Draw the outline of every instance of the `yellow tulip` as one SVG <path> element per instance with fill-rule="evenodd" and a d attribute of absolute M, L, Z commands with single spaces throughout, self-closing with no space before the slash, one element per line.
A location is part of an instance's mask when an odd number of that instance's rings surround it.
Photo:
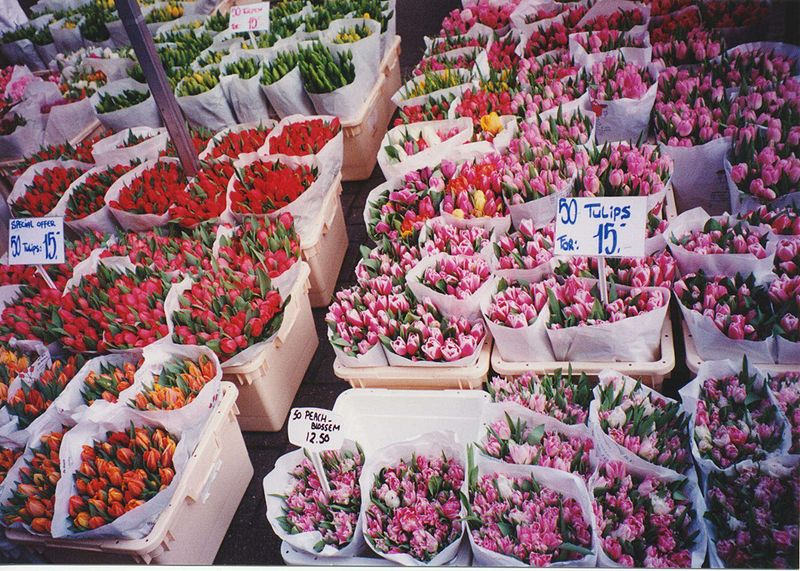
<path fill-rule="evenodd" d="M 463 210 L 457 208 L 453 210 L 452 215 L 457 218 L 460 219 L 464 219 L 464 214 Z"/>
<path fill-rule="evenodd" d="M 487 115 L 484 115 L 480 120 L 480 125 L 483 131 L 488 132 L 494 135 L 498 133 L 503 130 L 503 126 L 499 116 L 496 112 L 492 112 Z"/>
<path fill-rule="evenodd" d="M 482 216 L 484 207 L 486 203 L 485 193 L 481 190 L 476 190 L 473 195 L 473 202 L 475 210 L 478 213 Z"/>

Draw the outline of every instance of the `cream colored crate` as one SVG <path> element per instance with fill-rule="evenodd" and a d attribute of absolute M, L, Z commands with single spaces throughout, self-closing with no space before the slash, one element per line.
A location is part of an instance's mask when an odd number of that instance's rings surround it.
<path fill-rule="evenodd" d="M 662 327 L 660 359 L 652 362 L 511 362 L 503 360 L 496 348 L 492 353 L 491 362 L 492 368 L 495 373 L 503 375 L 520 375 L 527 372 L 542 374 L 552 373 L 558 369 L 566 372 L 571 365 L 573 373 L 585 373 L 590 376 L 595 376 L 604 369 L 612 369 L 637 379 L 641 379 L 643 383 L 660 392 L 662 388 L 664 378 L 668 377 L 675 366 L 675 354 L 672 330 L 672 323 L 668 314 Z"/>
<path fill-rule="evenodd" d="M 308 294 L 309 269 L 307 264 L 303 263 L 303 268 L 291 293 L 291 298 L 285 310 L 283 321 L 273 343 L 268 344 L 262 352 L 248 364 L 236 367 L 223 367 L 223 380 L 234 382 L 239 386 L 239 397 L 237 404 L 240 410 L 239 423 L 243 431 L 279 431 L 282 427 L 304 375 L 319 344 Z"/>
<path fill-rule="evenodd" d="M 685 321 L 682 321 L 682 327 L 686 356 L 686 363 L 688 368 L 692 373 L 696 374 L 699 368 L 706 360 L 702 359 L 697 352 L 696 346 L 692 335 Z M 748 362 L 766 374 L 775 374 L 800 371 L 800 364 L 755 363 L 748 359 Z"/>
<path fill-rule="evenodd" d="M 236 406 L 238 390 L 232 383 L 222 383 L 222 397 L 217 411 L 211 416 L 178 484 L 172 500 L 161 514 L 147 537 L 135 540 L 98 539 L 94 540 L 55 539 L 36 536 L 23 530 L 11 529 L 6 531 L 7 539 L 27 546 L 50 562 L 80 564 L 119 563 L 150 563 L 180 565 L 211 565 L 254 472 L 236 417 L 238 410 Z"/>
<path fill-rule="evenodd" d="M 348 239 L 341 199 L 342 188 L 341 183 L 341 174 L 334 182 L 335 191 L 329 192 L 327 197 L 314 223 L 314 232 L 306 241 L 301 240 L 302 257 L 308 264 L 310 268 L 310 284 L 309 295 L 311 307 L 327 307 L 335 289 L 338 277 L 348 246 Z"/>
<path fill-rule="evenodd" d="M 481 389 L 488 376 L 492 342 L 491 337 L 488 337 L 475 364 L 467 367 L 414 367 L 392 366 L 356 368 L 342 366 L 337 357 L 334 363 L 334 374 L 347 382 L 354 388 L 413 389 Z"/>
<path fill-rule="evenodd" d="M 392 95 L 400 88 L 401 84 L 399 57 L 401 49 L 401 38 L 396 36 L 393 44 L 387 51 L 381 64 L 379 78 L 364 104 L 360 115 L 354 120 L 342 124 L 344 139 L 344 155 L 342 172 L 344 181 L 364 180 L 370 177 L 377 162 L 377 155 L 381 141 L 386 133 L 389 122 L 396 108 L 391 99 Z"/>

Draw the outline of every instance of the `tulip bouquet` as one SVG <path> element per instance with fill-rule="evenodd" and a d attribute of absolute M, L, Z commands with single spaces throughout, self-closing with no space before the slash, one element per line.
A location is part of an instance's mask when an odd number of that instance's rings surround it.
<path fill-rule="evenodd" d="M 556 108 L 567 102 L 578 99 L 588 88 L 584 78 L 578 74 L 581 67 L 564 47 L 551 54 L 520 61 L 518 80 L 521 87 L 530 93 L 531 101 L 528 107 L 527 119 L 531 119 L 541 112 Z"/>
<path fill-rule="evenodd" d="M 31 359 L 23 352 L 0 344 L 0 408 L 5 406 L 8 396 L 8 390 L 11 384 L 21 372 L 25 371 L 31 363 Z"/>
<path fill-rule="evenodd" d="M 58 87 L 65 100 L 72 102 L 79 101 L 94 94 L 98 89 L 107 83 L 107 76 L 103 71 L 81 66 L 74 70 L 68 81 L 63 75 L 61 81 Z"/>
<path fill-rule="evenodd" d="M 751 26 L 764 21 L 768 14 L 768 5 L 760 0 L 749 0 L 742 2 L 731 0 L 710 0 L 699 5 L 703 20 L 711 28 L 733 28 Z"/>
<path fill-rule="evenodd" d="M 66 221 L 77 221 L 97 212 L 105 206 L 105 195 L 113 183 L 123 175 L 132 169 L 135 165 L 108 165 L 104 170 L 100 170 L 88 175 L 79 185 L 73 187 L 67 202 L 66 210 L 64 215 Z"/>
<path fill-rule="evenodd" d="M 208 129 L 203 127 L 190 127 L 189 131 L 192 141 L 193 146 L 198 154 L 204 151 L 208 144 L 214 133 Z M 168 140 L 166 149 L 162 154 L 162 156 L 173 157 L 177 157 L 177 151 L 172 141 Z"/>
<path fill-rule="evenodd" d="M 27 525 L 36 533 L 49 535 L 54 511 L 56 485 L 61 476 L 59 454 L 62 438 L 68 429 L 64 428 L 60 430 L 45 433 L 40 436 L 40 444 L 30 449 L 30 457 L 25 459 L 25 465 L 17 472 L 19 480 L 9 484 L 14 487 L 14 491 L 0 508 L 5 525 L 9 526 L 18 523 Z"/>
<path fill-rule="evenodd" d="M 414 99 L 428 95 L 443 90 L 457 87 L 465 83 L 465 76 L 468 75 L 458 70 L 447 69 L 440 72 L 428 72 L 415 77 L 413 82 L 401 88 L 399 92 L 399 96 L 402 101 Z"/>
<path fill-rule="evenodd" d="M 773 234 L 777 236 L 784 236 L 793 237 L 800 236 L 800 211 L 797 207 L 789 205 L 782 207 L 777 207 L 769 205 L 762 205 L 739 217 L 752 226 L 758 226 L 762 224 L 769 225 Z"/>
<path fill-rule="evenodd" d="M 139 363 L 129 362 L 120 365 L 108 364 L 103 364 L 96 370 L 91 370 L 84 380 L 81 393 L 84 403 L 90 406 L 96 401 L 103 400 L 110 403 L 116 403 L 121 392 L 133 386 L 135 373 L 141 366 L 143 362 L 140 358 Z"/>
<path fill-rule="evenodd" d="M 652 53 L 653 60 L 662 64 L 666 67 L 675 66 L 696 65 L 715 58 L 724 52 L 724 40 L 718 31 L 712 29 L 708 30 L 700 27 L 692 29 L 680 27 L 667 36 L 654 35 L 650 37 L 653 42 Z"/>
<path fill-rule="evenodd" d="M 591 116 L 583 111 L 579 107 L 573 112 L 565 116 L 563 105 L 559 105 L 555 113 L 551 112 L 545 115 L 538 116 L 538 131 L 540 136 L 549 141 L 552 145 L 557 146 L 561 141 L 566 141 L 574 145 L 584 145 L 588 143 L 594 128 L 594 122 Z"/>
<path fill-rule="evenodd" d="M 393 555 L 406 554 L 418 563 L 426 563 L 432 560 L 441 552 L 460 538 L 462 531 L 460 494 L 464 479 L 464 465 L 443 451 L 439 455 L 412 454 L 392 464 L 384 466 L 375 475 L 369 493 L 369 502 L 364 513 L 364 535 L 371 548 L 380 554 Z"/>
<path fill-rule="evenodd" d="M 68 503 L 69 531 L 77 533 L 100 528 L 143 505 L 169 486 L 175 477 L 176 469 L 173 460 L 179 438 L 159 427 L 137 426 L 132 423 L 128 430 L 107 432 L 104 439 L 85 444 L 80 454 L 81 466 L 73 473 L 75 494 L 70 497 Z"/>
<path fill-rule="evenodd" d="M 720 276 L 707 276 L 702 271 L 684 276 L 673 285 L 673 292 L 684 308 L 713 320 L 714 326 L 728 338 L 734 340 L 762 341 L 770 337 L 772 330 L 772 314 L 765 286 L 756 285 L 754 275 L 744 277 L 738 274 L 735 278 Z"/>
<path fill-rule="evenodd" d="M 210 162 L 202 163 L 196 177 L 190 180 L 183 191 L 173 196 L 173 203 L 169 208 L 170 219 L 185 227 L 192 228 L 206 221 L 218 219 L 227 208 L 227 190 L 229 182 L 234 176 L 235 170 L 231 162 Z"/>
<path fill-rule="evenodd" d="M 478 54 L 480 53 L 478 49 L 465 49 L 462 53 L 449 55 L 447 53 L 433 54 L 422 59 L 412 71 L 413 75 L 423 75 L 427 72 L 440 71 L 447 69 L 460 69 L 471 70 L 475 65 Z"/>
<path fill-rule="evenodd" d="M 210 151 L 210 158 L 222 161 L 238 159 L 240 155 L 255 152 L 263 145 L 271 129 L 260 124 L 256 127 L 234 131 L 230 131 L 218 139 L 214 141 L 214 146 Z"/>
<path fill-rule="evenodd" d="M 57 311 L 61 304 L 61 290 L 49 288 L 38 289 L 27 285 L 21 285 L 17 294 L 10 303 L 6 304 L 0 317 L 0 340 L 7 341 L 13 338 L 22 339 L 39 340 L 46 344 L 58 340 L 58 334 L 51 329 L 50 325 L 52 320 L 58 320 Z"/>
<path fill-rule="evenodd" d="M 185 231 L 173 228 L 156 228 L 147 232 L 138 233 L 132 232 L 118 234 L 115 243 L 109 244 L 104 255 L 127 257 L 134 265 L 153 267 L 165 272 L 183 272 L 195 274 L 203 269 L 208 270 L 211 266 L 211 254 L 216 235 L 207 228 L 200 227 L 192 231 Z"/>
<path fill-rule="evenodd" d="M 593 504 L 594 514 L 604 554 L 614 564 L 625 567 L 684 568 L 701 565 L 705 553 L 705 535 L 694 500 L 699 491 L 687 479 L 678 477 L 671 479 L 633 473 L 623 462 L 608 462 L 600 466 L 596 475 L 590 482 L 590 490 L 594 500 Z"/>
<path fill-rule="evenodd" d="M 464 163 L 458 167 L 449 161 L 442 161 L 441 167 L 442 171 L 448 179 L 442 204 L 442 212 L 464 220 L 478 220 L 484 218 L 501 218 L 505 216 L 505 206 L 500 195 L 501 187 L 500 183 L 502 159 L 498 154 L 492 154 L 478 161 Z"/>
<path fill-rule="evenodd" d="M 549 263 L 553 256 L 552 250 L 554 235 L 554 225 L 550 224 L 537 230 L 530 219 L 524 219 L 518 226 L 517 231 L 497 239 L 492 244 L 493 252 L 496 262 L 497 270 L 530 270 Z"/>
<path fill-rule="evenodd" d="M 595 446 L 591 439 L 550 429 L 543 424 L 534 425 L 523 418 L 514 418 L 506 411 L 505 417 L 485 426 L 486 433 L 477 448 L 486 455 L 513 464 L 537 465 L 572 473 L 587 481 L 593 470 L 590 461 L 590 455 Z"/>
<path fill-rule="evenodd" d="M 780 449 L 785 429 L 782 416 L 770 397 L 764 380 L 757 374 L 749 374 L 746 357 L 738 374 L 721 377 L 709 376 L 701 381 L 694 416 L 694 439 L 699 457 L 713 462 L 714 466 L 723 470 L 746 460 L 761 460 L 766 454 Z"/>
<path fill-rule="evenodd" d="M 510 208 L 534 201 L 549 196 L 566 194 L 571 186 L 574 172 L 573 166 L 567 161 L 561 160 L 555 157 L 543 140 L 543 146 L 538 148 L 529 147 L 519 159 L 513 154 L 506 157 L 503 163 L 503 170 L 499 171 L 502 177 L 501 184 L 503 197 Z M 524 209 L 523 214 L 534 214 Z M 551 219 L 549 209 L 546 218 Z"/>
<path fill-rule="evenodd" d="M 714 218 L 709 218 L 702 228 L 698 230 L 693 230 L 678 236 L 671 234 L 670 241 L 687 251 L 702 255 L 733 254 L 751 254 L 758 260 L 768 257 L 767 246 L 769 235 L 735 220 L 729 216 Z"/>
<path fill-rule="evenodd" d="M 460 228 L 437 219 L 433 220 L 425 229 L 425 233 L 420 238 L 420 249 L 423 255 L 430 256 L 443 252 L 452 255 L 474 256 L 479 254 L 491 241 L 491 231 L 481 227 L 468 227 Z"/>
<path fill-rule="evenodd" d="M 82 175 L 83 170 L 75 167 L 56 166 L 44 169 L 33 177 L 30 184 L 25 186 L 24 194 L 11 204 L 12 211 L 16 217 L 43 217 L 50 213 L 71 184 Z"/>
<path fill-rule="evenodd" d="M 606 260 L 606 270 L 607 276 L 613 283 L 637 288 L 652 287 L 662 287 L 671 288 L 673 283 L 678 276 L 677 265 L 667 249 L 644 258 L 610 258 Z M 565 277 L 598 278 L 598 265 L 597 258 L 571 257 L 566 260 L 560 261 L 554 271 L 558 275 Z"/>
<path fill-rule="evenodd" d="M 426 56 L 440 55 L 453 50 L 467 48 L 486 48 L 489 43 L 489 37 L 485 35 L 474 35 L 456 34 L 454 35 L 440 36 L 434 39 L 433 42 L 425 51 Z"/>
<path fill-rule="evenodd" d="M 279 81 L 296 68 L 298 64 L 299 57 L 297 52 L 288 50 L 279 52 L 272 61 L 264 64 L 260 81 L 263 86 L 268 86 Z"/>
<path fill-rule="evenodd" d="M 386 276 L 374 279 L 369 289 L 360 286 L 356 286 L 338 291 L 329 307 L 325 319 L 328 328 L 331 345 L 346 357 L 360 358 L 369 354 L 372 349 L 380 346 L 381 336 L 392 336 L 398 326 L 396 316 L 407 313 L 410 309 L 410 303 L 408 297 L 401 293 L 394 293 L 390 278 Z M 385 362 L 379 355 L 376 360 Z"/>
<path fill-rule="evenodd" d="M 109 206 L 113 209 L 135 214 L 150 214 L 161 215 L 165 214 L 173 203 L 176 197 L 183 193 L 186 185 L 186 179 L 179 162 L 175 161 L 159 161 L 140 172 L 136 177 L 121 188 L 118 194 L 118 198 L 109 202 Z"/>
<path fill-rule="evenodd" d="M 488 322 L 513 329 L 520 329 L 532 325 L 548 302 L 548 289 L 556 286 L 557 282 L 553 279 L 542 282 L 530 284 L 523 282 L 507 281 L 503 279 L 499 282 L 497 290 L 492 296 L 484 314 Z"/>
<path fill-rule="evenodd" d="M 361 490 L 359 483 L 364 460 L 364 453 L 356 443 L 356 450 L 337 450 L 325 451 L 320 454 L 325 474 L 332 492 L 328 497 L 322 489 L 318 476 L 311 461 L 307 456 L 289 472 L 290 482 L 284 495 L 274 495 L 283 501 L 281 516 L 277 517 L 277 521 L 283 531 L 292 535 L 317 531 L 322 536 L 312 549 L 317 552 L 322 552 L 326 546 L 331 546 L 339 550 L 345 548 L 354 541 L 361 503 Z"/>
<path fill-rule="evenodd" d="M 269 154 L 282 154 L 294 156 L 306 156 L 320 153 L 327 143 L 341 132 L 341 125 L 338 118 L 328 119 L 317 118 L 285 124 L 281 129 L 280 133 L 269 138 Z"/>
<path fill-rule="evenodd" d="M 657 146 L 635 146 L 625 142 L 614 145 L 608 144 L 588 150 L 589 164 L 576 179 L 575 193 L 579 196 L 659 196 L 666 190 L 672 175 L 672 160 L 660 152 Z M 657 206 L 649 203 L 655 199 L 651 199 L 647 204 L 652 208 Z"/>
<path fill-rule="evenodd" d="M 609 288 L 609 301 L 605 305 L 601 302 L 598 288 L 576 278 L 568 278 L 563 285 L 549 290 L 550 320 L 548 324 L 549 329 L 555 330 L 573 327 L 582 327 L 613 323 L 659 309 L 667 305 L 669 297 L 661 291 L 647 288 L 631 288 L 628 292 L 613 286 Z"/>
<path fill-rule="evenodd" d="M 300 197 L 318 178 L 317 168 L 305 165 L 291 166 L 281 161 L 262 161 L 258 160 L 249 164 L 242 169 L 237 169 L 233 180 L 231 195 L 232 211 L 241 214 L 271 214 L 289 205 Z"/>
<path fill-rule="evenodd" d="M 482 86 L 465 89 L 461 96 L 460 101 L 455 102 L 454 112 L 456 117 L 464 117 L 472 119 L 475 128 L 474 141 L 482 140 L 493 141 L 494 137 L 504 129 L 500 116 L 511 115 L 521 116 L 525 115 L 529 100 L 525 93 L 518 91 L 512 93 L 507 90 L 497 92 L 491 91 Z"/>
<path fill-rule="evenodd" d="M 387 277 L 390 279 L 392 289 L 396 294 L 405 289 L 407 272 L 413 268 L 421 259 L 419 249 L 415 246 L 408 246 L 402 242 L 394 242 L 385 237 L 378 247 L 371 250 L 365 246 L 361 246 L 362 257 L 355 269 L 355 274 L 359 285 L 367 288 L 378 287 L 378 282 Z M 384 286 L 380 286 L 381 291 Z"/>
<path fill-rule="evenodd" d="M 555 478 L 547 474 L 542 474 L 548 480 L 542 481 L 538 472 L 487 473 L 479 477 L 475 467 L 470 472 L 468 521 L 470 537 L 478 561 L 485 560 L 499 566 L 507 557 L 535 567 L 546 567 L 553 564 L 576 562 L 587 556 L 593 557 L 592 546 L 592 529 L 584 503 L 574 496 L 566 494 L 563 485 L 555 485 Z M 574 481 L 569 481 L 573 494 L 580 493 Z"/>
<path fill-rule="evenodd" d="M 651 13 L 650 11 L 651 17 L 658 16 L 666 16 L 672 13 L 680 13 L 679 11 L 694 4 L 693 0 L 649 0 L 648 4 L 650 7 Z"/>
<path fill-rule="evenodd" d="M 104 133 L 96 136 L 86 139 L 74 146 L 68 142 L 46 146 L 41 148 L 36 152 L 24 158 L 15 169 L 12 176 L 18 177 L 24 173 L 28 168 L 34 164 L 50 160 L 74 160 L 85 163 L 90 163 L 94 162 L 92 154 L 92 150 L 94 143 L 105 137 Z"/>
<path fill-rule="evenodd" d="M 140 265 L 133 270 L 116 270 L 99 263 L 96 273 L 83 275 L 73 289 L 68 290 L 60 301 L 54 325 L 53 332 L 59 335 L 64 346 L 75 352 L 105 352 L 109 350 L 128 349 L 144 347 L 165 336 L 168 331 L 163 305 L 171 284 L 178 279 Z"/>
<path fill-rule="evenodd" d="M 787 372 L 770 375 L 768 383 L 771 391 L 779 408 L 787 420 L 791 429 L 792 439 L 792 445 L 788 452 L 791 454 L 796 454 L 800 453 L 800 375 L 796 372 Z"/>
<path fill-rule="evenodd" d="M 445 256 L 425 270 L 419 278 L 419 283 L 428 288 L 438 293 L 454 297 L 459 300 L 467 299 L 478 291 L 492 276 L 487 262 L 479 257 L 465 256 Z"/>
<path fill-rule="evenodd" d="M 595 390 L 596 413 L 599 427 L 614 443 L 650 463 L 684 474 L 693 467 L 689 446 L 688 428 L 689 418 L 679 403 L 663 397 L 656 392 L 642 387 L 641 382 L 616 373 L 601 375 L 599 384 Z"/>
<path fill-rule="evenodd" d="M 199 394 L 208 382 L 214 379 L 217 373 L 215 364 L 203 353 L 196 360 L 189 358 L 175 358 L 164 364 L 158 373 L 153 372 L 151 381 L 143 383 L 140 391 L 130 400 L 129 407 L 144 411 L 161 410 L 166 411 L 180 409 L 192 402 Z"/>
<path fill-rule="evenodd" d="M 72 275 L 75 267 L 81 262 L 87 259 L 95 249 L 104 246 L 106 239 L 101 233 L 96 231 L 83 233 L 75 240 L 65 239 L 65 263 L 56 265 L 47 266 L 46 271 L 54 283 L 58 291 L 63 291 Z"/>
<path fill-rule="evenodd" d="M 104 92 L 99 94 L 98 102 L 95 107 L 96 113 L 101 114 L 105 114 L 135 106 L 145 101 L 150 98 L 150 94 L 149 90 L 144 90 L 126 89 L 118 94 L 114 95 Z"/>
<path fill-rule="evenodd" d="M 798 190 L 800 181 L 800 159 L 797 152 L 797 145 L 791 145 L 773 141 L 768 130 L 756 129 L 753 125 L 740 130 L 731 149 L 729 179 L 740 192 L 752 197 L 759 202 L 767 203 Z M 798 133 L 797 142 L 800 142 L 800 133 Z M 778 130 L 777 137 L 781 137 Z"/>
<path fill-rule="evenodd" d="M 584 69 L 583 73 L 585 81 L 589 84 L 589 95 L 594 100 L 609 101 L 619 99 L 642 99 L 654 82 L 647 68 L 625 61 L 624 57 L 608 57 L 602 61 L 595 63 L 588 69 Z"/>
<path fill-rule="evenodd" d="M 13 265 L 8 265 L 0 264 L 0 286 L 27 284 L 37 289 L 47 287 L 46 283 L 39 273 L 35 266 Z"/>
<path fill-rule="evenodd" d="M 208 347 L 224 361 L 256 344 L 270 339 L 279 329 L 283 319 L 283 311 L 289 299 L 283 299 L 279 291 L 274 288 L 265 270 L 257 266 L 251 273 L 242 273 L 227 269 L 212 273 L 201 273 L 191 286 L 180 294 L 177 301 L 178 308 L 172 312 L 171 318 L 174 325 L 173 342 L 188 345 L 203 345 Z"/>
<path fill-rule="evenodd" d="M 402 125 L 420 122 L 439 120 L 444 120 L 448 118 L 448 114 L 451 104 L 455 98 L 455 94 L 446 94 L 441 96 L 429 96 L 424 103 L 403 107 L 398 110 L 398 116 L 393 125 L 394 127 Z"/>
<path fill-rule="evenodd" d="M 69 357 L 65 359 L 56 359 L 39 376 L 28 383 L 27 379 L 22 379 L 18 390 L 9 396 L 6 405 L 6 409 L 12 417 L 16 417 L 18 428 L 25 429 L 45 412 L 57 397 L 62 393 L 66 386 L 84 364 L 84 360 L 81 355 Z"/>
<path fill-rule="evenodd" d="M 392 241 L 403 241 L 409 244 L 417 245 L 420 230 L 427 220 L 436 216 L 442 199 L 445 183 L 444 176 L 440 171 L 425 167 L 404 175 L 398 189 L 386 188 L 378 196 L 369 198 L 365 214 L 368 233 L 374 241 L 385 237 Z"/>
<path fill-rule="evenodd" d="M 780 276 L 784 275 L 791 277 L 800 275 L 800 243 L 793 239 L 785 239 L 778 242 L 774 262 L 774 272 Z"/>
<path fill-rule="evenodd" d="M 4 482 L 8 473 L 18 458 L 22 455 L 24 448 L 15 448 L 2 446 L 4 447 L 0 447 L 0 485 Z"/>
<path fill-rule="evenodd" d="M 229 235 L 225 232 L 220 234 L 217 258 L 214 263 L 220 269 L 228 268 L 245 273 L 249 273 L 258 267 L 266 271 L 271 280 L 281 275 L 300 259 L 301 252 L 298 238 L 291 214 L 286 212 L 274 219 L 261 219 L 249 217 Z"/>
<path fill-rule="evenodd" d="M 627 34 L 622 31 L 611 28 L 607 29 L 603 28 L 597 28 L 596 31 L 590 31 L 584 34 L 574 36 L 576 43 L 584 49 L 588 54 L 595 54 L 617 50 L 624 48 L 641 48 L 645 47 L 645 36 Z"/>
<path fill-rule="evenodd" d="M 597 15 L 577 28 L 582 31 L 617 30 L 623 32 L 627 32 L 638 26 L 643 26 L 646 22 L 646 17 L 644 12 L 638 8 L 631 9 L 619 9 L 608 14 Z"/>
<path fill-rule="evenodd" d="M 709 549 L 711 561 L 720 566 L 743 567 L 795 568 L 798 564 L 797 506 L 800 501 L 800 470 L 796 464 L 769 461 L 741 468 L 734 469 L 732 473 L 716 472 L 709 474 L 706 496 L 707 510 L 705 516 L 709 526 L 709 534 L 712 540 Z"/>
<path fill-rule="evenodd" d="M 408 311 L 397 316 L 398 326 L 392 337 L 380 336 L 381 341 L 386 351 L 390 365 L 395 363 L 399 364 L 418 363 L 432 365 L 440 363 L 449 364 L 468 359 L 474 360 L 485 339 L 486 332 L 482 321 L 471 322 L 463 317 L 454 317 L 444 318 L 429 301 L 422 303 L 412 304 Z"/>
<path fill-rule="evenodd" d="M 569 43 L 569 35 L 573 30 L 561 22 L 555 21 L 546 26 L 532 32 L 528 38 L 524 48 L 524 58 L 532 58 L 557 50 L 567 50 Z"/>
<path fill-rule="evenodd" d="M 389 159 L 392 163 L 398 163 L 409 157 L 436 146 L 458 134 L 463 131 L 458 127 L 454 127 L 450 129 L 436 129 L 429 127 L 423 127 L 417 136 L 410 133 L 407 128 L 405 131 L 400 130 L 395 136 L 389 135 L 388 140 L 389 144 L 384 146 L 383 149 Z"/>
<path fill-rule="evenodd" d="M 794 343 L 800 342 L 800 276 L 781 276 L 769 285 L 768 293 L 776 315 L 780 319 L 775 326 L 774 333 L 782 338 Z"/>
<path fill-rule="evenodd" d="M 565 424 L 571 425 L 575 424 L 584 425 L 588 418 L 590 403 L 593 397 L 590 381 L 584 373 L 573 375 L 571 368 L 565 375 L 559 368 L 554 373 L 541 376 L 525 373 L 517 377 L 494 376 L 487 383 L 486 388 L 494 402 L 512 402 L 517 403 L 535 412 L 549 416 Z"/>
<path fill-rule="evenodd" d="M 222 75 L 220 69 L 212 66 L 202 71 L 198 71 L 188 74 L 179 81 L 175 89 L 175 96 L 179 98 L 184 97 L 196 96 L 207 92 L 218 86 Z"/>
<path fill-rule="evenodd" d="M 476 24 L 481 24 L 490 28 L 495 31 L 501 30 L 509 25 L 511 14 L 519 3 L 519 1 L 513 1 L 505 3 L 495 3 L 485 0 L 480 0 L 469 8 L 461 9 L 455 9 L 448 14 L 442 22 L 440 36 L 445 37 L 466 33 Z"/>

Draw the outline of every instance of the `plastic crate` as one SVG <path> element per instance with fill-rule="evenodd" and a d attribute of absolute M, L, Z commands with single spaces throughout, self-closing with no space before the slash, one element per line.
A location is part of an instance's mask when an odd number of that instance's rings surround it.
<path fill-rule="evenodd" d="M 246 365 L 235 367 L 223 367 L 223 380 L 234 382 L 239 386 L 239 424 L 244 431 L 272 432 L 281 430 L 297 391 L 319 343 L 308 294 L 309 266 L 299 261 L 303 266 L 291 294 L 291 299 L 286 308 L 282 324 L 273 343 L 268 344 L 259 356 Z"/>
<path fill-rule="evenodd" d="M 668 377 L 675 366 L 675 354 L 672 331 L 672 323 L 668 313 L 662 327 L 661 340 L 661 352 L 660 359 L 652 362 L 512 362 L 504 361 L 497 350 L 493 351 L 491 359 L 492 368 L 497 374 L 506 375 L 520 375 L 527 372 L 543 374 L 553 373 L 557 368 L 566 371 L 571 366 L 574 373 L 585 373 L 591 376 L 595 376 L 605 369 L 611 369 L 640 380 L 645 384 L 660 392 L 662 388 L 664 378 Z"/>
<path fill-rule="evenodd" d="M 302 257 L 308 264 L 310 268 L 310 284 L 309 295 L 311 307 L 327 307 L 332 297 L 348 245 L 348 239 L 341 199 L 342 188 L 340 174 L 333 183 L 336 188 L 335 192 L 330 192 L 319 213 L 314 225 L 314 234 L 305 241 L 301 240 Z"/>
<path fill-rule="evenodd" d="M 695 375 L 699 368 L 706 360 L 700 357 L 697 351 L 694 339 L 685 321 L 682 321 L 682 329 L 686 354 L 686 364 L 689 370 Z M 800 370 L 800 364 L 755 363 L 748 358 L 749 363 L 766 374 L 776 374 L 790 372 L 795 372 Z"/>
<path fill-rule="evenodd" d="M 353 388 L 377 388 L 400 389 L 481 389 L 488 375 L 492 341 L 488 336 L 475 365 L 464 367 L 425 367 L 389 366 L 357 368 L 342 366 L 337 357 L 334 363 L 334 375 L 348 382 Z"/>
<path fill-rule="evenodd" d="M 24 530 L 10 529 L 6 531 L 8 539 L 27 546 L 51 562 L 92 564 L 105 563 L 141 563 L 211 565 L 213 561 L 254 472 L 236 417 L 237 388 L 232 383 L 222 383 L 222 400 L 217 410 L 211 417 L 176 489 L 172 500 L 161 514 L 147 538 L 135 540 L 78 540 L 46 538 L 30 534 Z"/>
<path fill-rule="evenodd" d="M 364 104 L 360 115 L 354 120 L 342 124 L 344 136 L 344 155 L 342 173 L 344 181 L 364 180 L 370 177 L 377 162 L 377 154 L 389 122 L 396 109 L 390 98 L 401 85 L 400 65 L 399 61 L 401 38 L 396 36 L 393 44 L 387 51 L 381 64 L 379 78 Z"/>

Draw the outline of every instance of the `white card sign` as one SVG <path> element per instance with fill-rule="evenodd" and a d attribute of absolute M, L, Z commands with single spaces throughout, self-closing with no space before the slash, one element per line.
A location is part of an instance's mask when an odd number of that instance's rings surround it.
<path fill-rule="evenodd" d="M 65 263 L 63 217 L 47 217 L 43 218 L 9 219 L 9 237 L 8 260 L 9 265 L 32 265 L 61 264 Z"/>
<path fill-rule="evenodd" d="M 643 257 L 645 250 L 647 211 L 647 197 L 612 197 L 580 198 L 568 197 L 559 199 L 556 218 L 555 241 L 555 254 L 562 256 L 620 257 Z"/>
<path fill-rule="evenodd" d="M 233 32 L 244 32 L 267 31 L 270 27 L 270 19 L 269 15 L 270 7 L 270 2 L 261 2 L 261 3 L 233 6 L 230 9 L 229 29 Z"/>
<path fill-rule="evenodd" d="M 288 427 L 289 441 L 293 444 L 313 452 L 318 452 L 328 450 L 339 450 L 344 442 L 344 426 L 340 417 L 328 410 L 317 408 L 293 408 L 290 412 Z"/>

